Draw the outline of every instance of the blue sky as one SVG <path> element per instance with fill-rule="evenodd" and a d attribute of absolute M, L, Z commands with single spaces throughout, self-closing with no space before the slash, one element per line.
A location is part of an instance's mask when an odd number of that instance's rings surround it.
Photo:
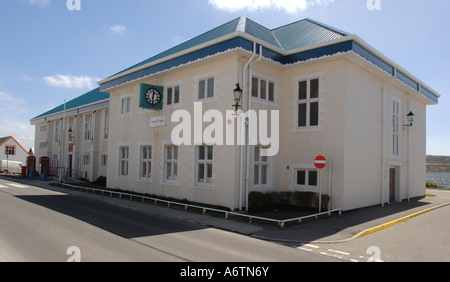
<path fill-rule="evenodd" d="M 381 10 L 368 10 L 367 0 L 169 0 L 162 1 L 144 0 L 80 0 L 81 10 L 68 10 L 66 0 L 0 0 L 0 112 L 0 137 L 12 135 L 26 148 L 34 147 L 34 127 L 29 124 L 30 119 L 50 109 L 63 103 L 64 99 L 70 100 L 96 87 L 96 82 L 200 34 L 241 16 L 245 16 L 271 29 L 305 18 L 310 18 L 357 35 L 442 95 L 439 105 L 427 107 L 427 154 L 450 155 L 450 129 L 449 125 L 450 97 L 446 87 L 450 74 L 450 42 L 448 31 L 450 27 L 450 0 L 379 0 Z"/>

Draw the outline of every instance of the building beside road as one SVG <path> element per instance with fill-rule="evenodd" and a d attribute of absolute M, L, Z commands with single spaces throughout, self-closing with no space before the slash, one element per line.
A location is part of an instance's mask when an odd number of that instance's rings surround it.
<path fill-rule="evenodd" d="M 332 208 L 351 209 L 406 200 L 425 195 L 426 137 L 426 106 L 437 104 L 440 95 L 420 80 L 356 36 L 310 19 L 306 19 L 271 30 L 245 17 L 240 17 L 118 73 L 99 82 L 100 87 L 31 120 L 36 127 L 36 156 L 50 156 L 53 168 L 62 166 L 92 181 L 101 176 L 107 177 L 107 187 L 164 196 L 238 209 L 246 208 L 249 191 L 307 191 L 330 195 Z M 240 107 L 249 116 L 233 115 L 236 83 L 243 89 Z M 321 171 L 315 167 L 314 160 L 319 154 L 327 158 L 327 166 Z"/>
<path fill-rule="evenodd" d="M 24 149 L 20 143 L 12 136 L 8 136 L 6 137 L 0 138 L 0 160 L 9 161 L 13 161 L 20 162 L 24 164 L 26 163 L 26 159 L 29 155 L 28 151 Z"/>

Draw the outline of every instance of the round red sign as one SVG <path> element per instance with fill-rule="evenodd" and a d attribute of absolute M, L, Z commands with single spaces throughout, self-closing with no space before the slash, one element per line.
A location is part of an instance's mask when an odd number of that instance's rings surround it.
<path fill-rule="evenodd" d="M 325 168 L 327 164 L 327 160 L 324 156 L 320 155 L 315 158 L 314 163 L 315 167 L 320 170 L 320 169 L 324 169 Z"/>

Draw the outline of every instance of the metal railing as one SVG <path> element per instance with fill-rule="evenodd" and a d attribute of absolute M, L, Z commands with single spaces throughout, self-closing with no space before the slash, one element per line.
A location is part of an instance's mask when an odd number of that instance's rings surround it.
<path fill-rule="evenodd" d="M 49 182 L 61 185 L 76 189 L 95 192 L 99 193 L 103 196 L 108 193 L 111 198 L 113 195 L 117 195 L 120 199 L 124 196 L 129 197 L 129 200 L 137 199 L 141 199 L 142 203 L 146 200 L 153 201 L 156 206 L 159 203 L 164 203 L 167 207 L 174 206 L 179 206 L 184 207 L 185 212 L 189 208 L 201 210 L 204 215 L 207 211 L 221 213 L 225 215 L 223 216 L 227 219 L 231 216 L 235 216 L 245 218 L 247 218 L 249 223 L 252 223 L 252 220 L 257 220 L 266 221 L 270 222 L 277 223 L 280 228 L 284 228 L 285 224 L 291 222 L 297 222 L 301 223 L 305 220 L 312 218 L 318 220 L 320 216 L 326 215 L 330 216 L 334 213 L 338 213 L 340 217 L 343 211 L 341 208 L 319 213 L 296 218 L 281 220 L 268 218 L 246 214 L 235 212 L 206 207 L 190 204 L 166 200 L 140 195 L 123 192 L 94 188 L 79 186 L 68 184 L 56 182 Z"/>

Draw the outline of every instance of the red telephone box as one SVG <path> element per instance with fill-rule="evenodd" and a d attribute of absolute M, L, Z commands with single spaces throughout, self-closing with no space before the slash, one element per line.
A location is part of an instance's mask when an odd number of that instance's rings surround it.
<path fill-rule="evenodd" d="M 28 156 L 30 157 L 27 157 L 27 175 L 30 179 L 34 179 L 34 177 L 36 169 L 36 157 L 32 156 Z"/>
<path fill-rule="evenodd" d="M 50 168 L 50 161 L 49 157 L 44 156 L 39 159 L 40 167 L 40 172 L 43 181 L 46 181 L 48 174 L 49 176 Z"/>

